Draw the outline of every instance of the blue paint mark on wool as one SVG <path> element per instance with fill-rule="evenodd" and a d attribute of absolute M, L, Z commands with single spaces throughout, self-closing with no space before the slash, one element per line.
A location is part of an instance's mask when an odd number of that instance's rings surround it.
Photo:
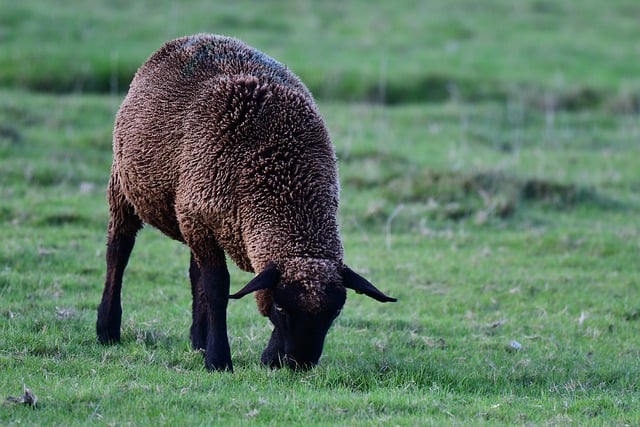
<path fill-rule="evenodd" d="M 202 34 L 191 37 L 179 47 L 184 50 L 191 50 L 192 53 L 183 68 L 182 72 L 185 77 L 190 78 L 199 70 L 203 71 L 208 75 L 217 75 L 223 72 L 234 74 L 250 74 L 259 78 L 264 77 L 283 86 L 299 88 L 297 80 L 288 70 L 286 66 L 263 52 L 223 36 Z M 235 44 L 240 43 L 240 47 Z"/>

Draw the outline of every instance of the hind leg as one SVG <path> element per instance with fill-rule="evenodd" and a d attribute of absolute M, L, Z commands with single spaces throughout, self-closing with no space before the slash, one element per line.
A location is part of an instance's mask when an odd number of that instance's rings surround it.
<path fill-rule="evenodd" d="M 98 308 L 96 328 L 98 341 L 103 344 L 119 342 L 122 310 L 121 305 L 121 291 L 123 274 L 135 242 L 136 234 L 142 227 L 142 222 L 135 212 L 132 205 L 127 201 L 122 192 L 116 174 L 112 173 L 108 188 L 108 197 L 110 208 L 110 218 L 108 232 L 106 259 L 106 279 L 101 302 Z"/>

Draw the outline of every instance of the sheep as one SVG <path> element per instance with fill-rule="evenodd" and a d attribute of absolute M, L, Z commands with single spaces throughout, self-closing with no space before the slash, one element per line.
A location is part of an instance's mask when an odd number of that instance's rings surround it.
<path fill-rule="evenodd" d="M 154 53 L 138 70 L 116 116 L 113 135 L 113 160 L 107 192 L 110 217 L 108 226 L 105 285 L 95 324 L 99 343 L 106 344 L 120 341 L 122 278 L 138 232 L 146 222 L 169 237 L 187 245 L 190 250 L 189 274 L 193 298 L 190 337 L 193 349 L 203 350 L 206 370 L 233 370 L 226 324 L 227 302 L 254 292 L 259 312 L 270 319 L 274 328 L 260 362 L 272 368 L 308 369 L 318 364 L 328 330 L 346 302 L 346 287 L 382 302 L 395 301 L 345 265 L 336 215 L 340 198 L 336 156 L 326 126 L 307 87 L 282 64 L 237 39 L 209 34 L 199 34 L 171 40 Z M 230 284 L 225 253 L 243 270 L 258 274 L 238 292 L 229 296 Z"/>

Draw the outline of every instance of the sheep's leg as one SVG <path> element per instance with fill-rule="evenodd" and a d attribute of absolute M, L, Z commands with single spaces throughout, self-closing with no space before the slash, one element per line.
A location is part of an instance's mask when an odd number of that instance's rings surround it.
<path fill-rule="evenodd" d="M 274 368 L 282 368 L 285 355 L 284 348 L 284 342 L 281 337 L 277 329 L 273 329 L 269 342 L 266 348 L 263 352 L 261 356 L 261 363 L 269 367 Z"/>
<path fill-rule="evenodd" d="M 227 305 L 229 301 L 229 272 L 225 261 L 224 252 L 212 237 L 208 238 L 202 235 L 200 226 L 192 228 L 193 223 L 185 220 L 182 225 L 186 242 L 191 247 L 194 261 L 190 270 L 192 290 L 194 294 L 193 309 L 194 307 L 193 317 L 194 323 L 191 328 L 191 343 L 195 346 L 199 346 L 205 343 L 199 342 L 206 335 L 206 342 L 204 356 L 204 363 L 207 370 L 227 371 L 234 371 L 231 362 L 231 351 L 227 334 Z M 201 234 L 191 233 L 190 230 L 199 230 Z M 196 239 L 190 238 L 196 234 Z"/>
<path fill-rule="evenodd" d="M 192 252 L 190 275 L 194 300 L 192 307 L 193 323 L 191 329 L 191 341 L 193 346 L 197 348 L 204 345 L 205 351 L 204 357 L 206 370 L 225 370 L 232 371 L 231 355 L 227 333 L 226 312 L 229 298 L 230 280 L 223 249 L 219 246 L 214 235 L 210 231 L 206 221 L 202 221 L 199 213 L 191 210 L 192 206 L 189 200 L 184 202 L 177 198 L 176 203 L 176 212 L 181 234 Z M 206 335 L 206 346 L 202 339 Z"/>
<path fill-rule="evenodd" d="M 96 327 L 98 341 L 103 344 L 116 342 L 120 341 L 120 331 L 122 310 L 121 305 L 121 291 L 123 274 L 135 242 L 136 235 L 143 223 L 135 213 L 133 207 L 127 202 L 119 188 L 117 180 L 112 172 L 108 190 L 111 218 L 109 224 L 106 257 L 107 268 L 105 285 L 101 302 L 98 308 L 97 322 Z"/>
<path fill-rule="evenodd" d="M 220 251 L 222 262 L 200 262 L 200 277 L 207 307 L 207 328 L 205 358 L 205 365 L 208 370 L 233 370 L 227 332 L 226 312 L 227 308 L 230 284 L 230 277 L 224 259 L 224 253 Z"/>
<path fill-rule="evenodd" d="M 193 301 L 192 304 L 192 323 L 190 331 L 191 345 L 194 350 L 206 350 L 208 327 L 208 313 L 207 304 L 205 298 L 203 285 L 201 281 L 201 272 L 192 252 L 191 254 L 189 273 L 191 284 Z"/>
<path fill-rule="evenodd" d="M 101 302 L 98 309 L 97 328 L 97 334 L 99 342 L 103 344 L 118 342 L 120 341 L 120 336 L 121 316 L 122 312 L 121 305 L 121 290 L 123 273 L 128 261 L 129 256 L 133 248 L 135 240 L 135 236 L 116 235 L 110 238 L 107 247 L 107 277 Z"/>

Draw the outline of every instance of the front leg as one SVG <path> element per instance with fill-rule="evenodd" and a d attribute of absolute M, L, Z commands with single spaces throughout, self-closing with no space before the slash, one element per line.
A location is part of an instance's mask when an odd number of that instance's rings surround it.
<path fill-rule="evenodd" d="M 226 312 L 228 301 L 230 282 L 229 274 L 225 264 L 215 266 L 206 264 L 200 266 L 201 277 L 206 303 L 208 308 L 207 313 L 207 332 L 205 356 L 205 365 L 208 370 L 224 370 L 233 371 L 230 350 L 227 333 Z"/>
<path fill-rule="evenodd" d="M 191 199 L 176 200 L 176 211 L 182 237 L 191 250 L 192 258 L 190 272 L 193 296 L 193 322 L 191 330 L 191 341 L 194 348 L 205 348 L 205 366 L 208 370 L 233 371 L 227 331 L 226 312 L 229 297 L 230 279 L 226 264 L 224 251 L 218 244 L 207 223 L 198 212 L 194 212 Z M 183 188 L 181 194 L 191 194 L 191 188 Z"/>
<path fill-rule="evenodd" d="M 277 329 L 273 329 L 272 333 L 268 344 L 261 356 L 261 363 L 271 368 L 275 369 L 282 368 L 285 355 L 284 348 L 284 342 L 281 337 Z"/>

